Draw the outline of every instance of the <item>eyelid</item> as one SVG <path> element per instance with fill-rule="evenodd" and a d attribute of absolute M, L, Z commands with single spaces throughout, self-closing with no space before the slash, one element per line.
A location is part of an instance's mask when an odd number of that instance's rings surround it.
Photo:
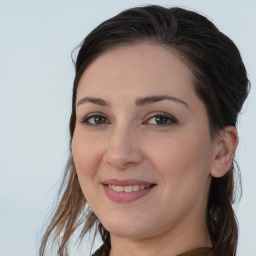
<path fill-rule="evenodd" d="M 109 120 L 108 116 L 104 114 L 101 112 L 94 112 L 90 113 L 86 115 L 82 118 L 80 120 L 81 123 L 89 126 L 101 126 L 106 124 L 111 123 Z M 88 122 L 87 121 L 91 118 L 96 117 L 98 116 L 103 117 L 107 119 L 110 122 L 107 122 L 103 124 L 91 124 Z"/>
<path fill-rule="evenodd" d="M 86 125 L 88 126 L 97 127 L 105 125 L 111 123 L 107 115 L 101 112 L 93 112 L 86 115 L 82 118 L 80 120 L 81 123 Z M 154 112 L 147 114 L 142 124 L 147 124 L 147 123 L 151 118 L 162 117 L 163 117 L 170 120 L 169 121 L 167 124 L 148 124 L 154 126 L 159 126 L 163 127 L 172 125 L 177 123 L 178 121 L 174 116 L 170 114 L 165 112 L 157 111 L 158 112 Z M 92 124 L 88 122 L 89 119 L 97 116 L 101 117 L 106 118 L 106 122 L 101 124 Z"/>
<path fill-rule="evenodd" d="M 170 121 L 171 119 L 171 124 L 160 125 L 156 124 L 155 126 L 166 126 L 174 124 L 178 122 L 178 120 L 172 115 L 168 113 L 164 112 L 163 112 L 157 111 L 159 112 L 155 112 L 148 114 L 145 118 L 146 120 L 142 123 L 144 123 L 151 119 L 151 118 L 158 117 L 158 116 L 168 118 Z"/>

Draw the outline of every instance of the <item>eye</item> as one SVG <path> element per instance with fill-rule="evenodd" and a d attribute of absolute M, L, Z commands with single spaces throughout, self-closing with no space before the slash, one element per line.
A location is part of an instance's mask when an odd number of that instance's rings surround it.
<path fill-rule="evenodd" d="M 98 126 L 110 123 L 110 122 L 107 117 L 106 118 L 103 114 L 97 113 L 94 113 L 90 114 L 84 117 L 81 121 L 81 123 L 83 123 L 89 126 Z"/>
<path fill-rule="evenodd" d="M 167 126 L 172 125 L 176 123 L 177 123 L 177 119 L 168 114 L 164 113 L 158 113 L 153 115 L 151 115 L 146 121 L 147 124 L 149 124 L 157 126 Z"/>

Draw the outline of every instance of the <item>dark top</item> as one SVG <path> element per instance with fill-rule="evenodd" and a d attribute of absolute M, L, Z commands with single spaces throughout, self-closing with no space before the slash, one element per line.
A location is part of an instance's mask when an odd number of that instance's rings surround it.
<path fill-rule="evenodd" d="M 181 254 L 177 255 L 178 256 L 208 256 L 211 250 L 211 248 L 198 248 L 191 250 Z M 109 252 L 103 244 L 92 256 L 109 256 Z"/>
<path fill-rule="evenodd" d="M 208 256 L 211 250 L 211 248 L 196 248 L 198 249 L 194 249 L 178 255 L 176 256 Z"/>

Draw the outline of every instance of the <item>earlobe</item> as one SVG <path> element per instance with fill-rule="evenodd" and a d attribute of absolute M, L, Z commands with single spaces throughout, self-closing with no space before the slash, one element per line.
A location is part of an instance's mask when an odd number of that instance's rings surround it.
<path fill-rule="evenodd" d="M 238 143 L 238 138 L 237 129 L 233 126 L 227 126 L 220 132 L 215 142 L 215 144 L 214 157 L 212 167 L 210 174 L 214 177 L 218 178 L 223 176 L 227 173 L 230 168 L 232 164 L 235 153 Z"/>

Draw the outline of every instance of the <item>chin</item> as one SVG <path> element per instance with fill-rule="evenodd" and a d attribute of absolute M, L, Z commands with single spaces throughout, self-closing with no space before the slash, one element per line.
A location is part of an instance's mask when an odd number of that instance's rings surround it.
<path fill-rule="evenodd" d="M 147 231 L 145 230 L 140 229 L 136 228 L 130 228 L 128 229 L 124 227 L 124 228 L 117 227 L 115 228 L 108 229 L 108 230 L 110 233 L 112 235 L 125 238 L 142 238 L 149 235 Z"/>
<path fill-rule="evenodd" d="M 111 233 L 110 234 L 121 237 L 128 237 L 132 238 L 139 237 L 144 237 L 145 234 L 149 234 L 150 227 L 149 227 L 145 225 L 141 222 L 137 220 L 129 221 L 125 220 L 119 221 L 116 219 L 115 220 L 107 221 L 104 222 L 104 220 L 102 223 L 106 230 L 107 230 Z"/>

